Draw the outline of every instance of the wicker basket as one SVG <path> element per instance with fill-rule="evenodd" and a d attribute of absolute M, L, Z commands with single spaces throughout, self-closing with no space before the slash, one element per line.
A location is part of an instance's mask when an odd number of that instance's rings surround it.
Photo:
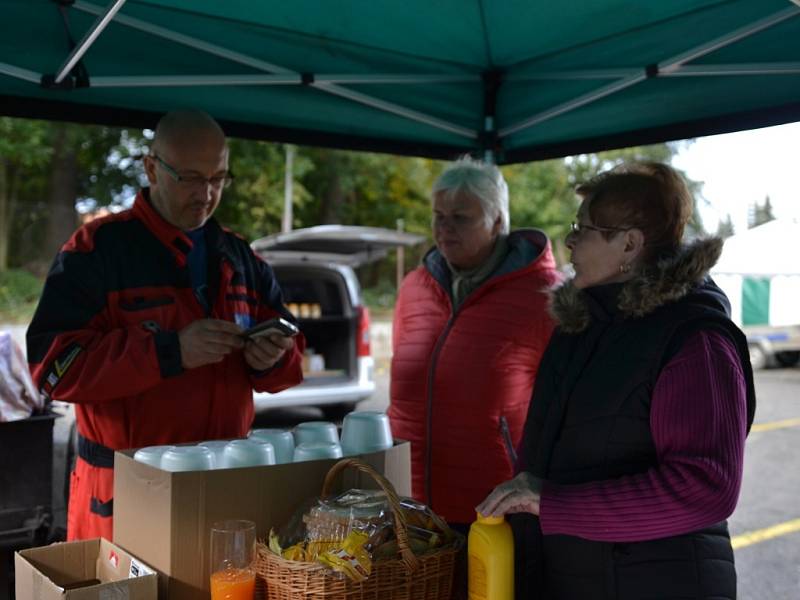
<path fill-rule="evenodd" d="M 267 600 L 303 600 L 307 599 L 366 600 L 450 600 L 452 591 L 455 556 L 459 550 L 458 545 L 441 548 L 416 557 L 408 546 L 407 524 L 396 493 L 391 483 L 368 465 L 356 459 L 345 459 L 336 463 L 329 471 L 324 482 L 321 495 L 325 497 L 329 494 L 336 477 L 346 468 L 355 468 L 371 476 L 386 493 L 395 519 L 395 527 L 400 554 L 400 558 L 379 560 L 373 564 L 371 575 L 360 583 L 330 575 L 328 570 L 316 562 L 289 561 L 275 554 L 263 543 L 258 544 L 256 567 L 259 590 L 264 590 Z"/>

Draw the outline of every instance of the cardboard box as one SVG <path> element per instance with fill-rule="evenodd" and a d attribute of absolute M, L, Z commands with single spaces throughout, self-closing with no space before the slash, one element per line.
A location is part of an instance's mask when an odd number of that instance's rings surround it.
<path fill-rule="evenodd" d="M 104 600 L 115 598 L 130 600 L 157 600 L 157 576 L 152 568 L 105 539 L 95 539 L 78 542 L 60 543 L 47 546 L 23 550 L 15 553 L 15 591 L 17 600 Z"/>
<path fill-rule="evenodd" d="M 325 476 L 336 460 L 313 461 L 278 465 L 193 472 L 167 472 L 133 460 L 133 450 L 115 454 L 114 515 L 114 541 L 140 557 L 160 572 L 159 587 L 161 600 L 195 600 L 208 597 L 210 529 L 214 522 L 231 518 L 252 520 L 256 523 L 258 539 L 265 539 L 271 527 L 283 526 L 302 502 L 319 495 Z M 400 441 L 392 449 L 359 457 L 390 480 L 400 495 L 411 495 L 410 443 Z M 377 488 L 369 477 L 349 468 L 341 479 L 337 491 L 353 488 Z"/>

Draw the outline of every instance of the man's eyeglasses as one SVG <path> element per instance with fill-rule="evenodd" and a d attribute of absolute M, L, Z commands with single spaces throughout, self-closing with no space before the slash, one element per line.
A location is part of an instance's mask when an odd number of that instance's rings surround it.
<path fill-rule="evenodd" d="M 177 183 L 192 186 L 210 185 L 213 189 L 218 190 L 229 187 L 233 180 L 233 175 L 229 173 L 207 177 L 198 174 L 184 175 L 180 174 L 171 166 L 158 156 L 153 154 L 152 157 Z"/>
<path fill-rule="evenodd" d="M 596 226 L 575 222 L 571 222 L 570 227 L 570 233 L 571 233 L 579 237 L 583 231 L 590 230 L 609 233 L 616 232 L 628 231 L 633 228 L 617 227 L 604 227 Z"/>

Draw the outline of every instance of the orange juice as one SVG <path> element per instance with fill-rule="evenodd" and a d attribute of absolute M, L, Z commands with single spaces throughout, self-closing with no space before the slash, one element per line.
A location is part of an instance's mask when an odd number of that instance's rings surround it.
<path fill-rule="evenodd" d="M 231 568 L 225 570 L 212 573 L 210 578 L 211 596 L 211 600 L 253 600 L 254 596 L 255 580 L 255 574 L 250 569 L 239 569 Z"/>

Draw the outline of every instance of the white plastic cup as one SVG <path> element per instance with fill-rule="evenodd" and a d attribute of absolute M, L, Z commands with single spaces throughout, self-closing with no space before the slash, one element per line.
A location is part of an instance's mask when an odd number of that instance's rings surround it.
<path fill-rule="evenodd" d="M 344 455 L 351 455 L 375 452 L 393 447 L 393 438 L 388 417 L 385 413 L 377 411 L 360 411 L 347 414 L 343 421 L 341 441 L 342 448 Z"/>
<path fill-rule="evenodd" d="M 161 465 L 162 456 L 164 452 L 175 447 L 171 445 L 160 445 L 156 446 L 151 446 L 138 449 L 133 456 L 134 460 L 141 462 L 160 469 Z"/>
<path fill-rule="evenodd" d="M 169 471 L 194 471 L 209 470 L 214 468 L 214 456 L 211 450 L 202 446 L 176 446 L 163 453 L 161 460 L 161 469 Z"/>
<path fill-rule="evenodd" d="M 224 448 L 226 447 L 229 442 L 228 440 L 208 440 L 197 444 L 200 446 L 208 448 L 214 456 L 214 468 L 217 469 L 224 468 L 223 457 Z"/>
<path fill-rule="evenodd" d="M 306 443 L 320 443 L 324 442 L 339 443 L 339 439 L 337 427 L 334 423 L 326 421 L 310 421 L 299 423 L 294 430 L 295 446 Z"/>
<path fill-rule="evenodd" d="M 342 458 L 343 454 L 341 446 L 338 442 L 331 442 L 317 442 L 301 443 L 296 446 L 294 452 L 294 462 L 301 462 L 314 460 L 331 459 L 335 459 Z"/>
<path fill-rule="evenodd" d="M 240 439 L 229 442 L 225 447 L 223 453 L 223 466 L 227 468 L 248 467 L 253 466 L 272 465 L 276 464 L 275 452 L 271 443 L 248 439 Z"/>
<path fill-rule="evenodd" d="M 293 463 L 294 450 L 295 446 L 294 437 L 291 431 L 284 429 L 268 428 L 256 429 L 250 432 L 249 439 L 271 443 L 274 449 L 276 462 L 278 464 Z"/>

